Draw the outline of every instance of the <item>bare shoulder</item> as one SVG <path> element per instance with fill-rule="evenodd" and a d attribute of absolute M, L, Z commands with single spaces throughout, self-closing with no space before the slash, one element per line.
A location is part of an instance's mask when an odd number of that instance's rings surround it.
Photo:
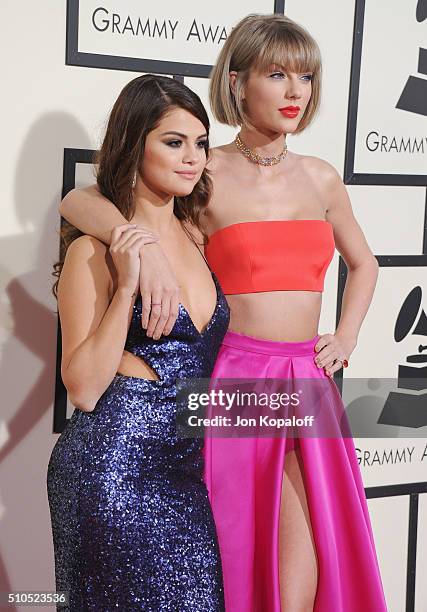
<path fill-rule="evenodd" d="M 209 170 L 215 173 L 219 168 L 225 167 L 229 164 L 231 156 L 235 153 L 235 148 L 232 142 L 227 144 L 221 145 L 210 149 L 210 155 L 209 160 L 207 166 Z"/>
<path fill-rule="evenodd" d="M 300 169 L 308 179 L 320 181 L 326 186 L 330 187 L 338 182 L 341 182 L 341 177 L 333 165 L 327 161 L 316 156 L 298 155 L 297 163 Z"/>
<path fill-rule="evenodd" d="M 104 262 L 108 252 L 108 247 L 101 241 L 89 235 L 82 235 L 72 241 L 67 250 L 66 257 L 82 261 L 87 261 L 92 258 L 96 259 Z"/>
<path fill-rule="evenodd" d="M 82 235 L 74 240 L 69 246 L 66 253 L 62 275 L 67 277 L 76 274 L 82 277 L 91 277 L 95 283 L 99 282 L 110 286 L 114 275 L 114 265 L 112 261 L 108 246 L 94 237 L 87 235 Z"/>
<path fill-rule="evenodd" d="M 95 295 L 108 301 L 111 297 L 116 274 L 114 265 L 108 247 L 103 243 L 92 236 L 82 235 L 74 240 L 68 247 L 61 272 L 58 285 L 58 297 L 63 309 L 65 299 L 67 303 L 74 303 L 75 296 L 79 296 L 79 303 L 81 307 L 87 299 L 91 304 Z"/>

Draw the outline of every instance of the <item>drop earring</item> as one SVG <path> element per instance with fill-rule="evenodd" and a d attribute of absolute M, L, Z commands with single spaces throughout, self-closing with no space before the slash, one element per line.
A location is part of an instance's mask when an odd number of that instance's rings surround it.
<path fill-rule="evenodd" d="M 136 185 L 137 177 L 137 172 L 135 172 L 132 182 L 132 189 L 134 189 Z"/>

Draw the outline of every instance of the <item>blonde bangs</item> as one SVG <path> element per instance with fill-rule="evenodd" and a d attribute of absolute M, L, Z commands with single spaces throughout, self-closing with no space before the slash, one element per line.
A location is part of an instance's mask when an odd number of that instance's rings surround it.
<path fill-rule="evenodd" d="M 314 41 L 308 39 L 299 32 L 294 30 L 290 31 L 282 27 L 275 32 L 274 36 L 269 38 L 268 44 L 260 44 L 259 52 L 253 66 L 254 69 L 260 72 L 267 72 L 273 67 L 281 67 L 298 74 L 309 72 L 316 73 L 320 70 L 321 64 L 319 49 Z"/>

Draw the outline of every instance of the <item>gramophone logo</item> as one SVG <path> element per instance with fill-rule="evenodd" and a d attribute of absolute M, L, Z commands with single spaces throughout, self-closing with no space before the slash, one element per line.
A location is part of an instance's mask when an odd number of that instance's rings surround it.
<path fill-rule="evenodd" d="M 417 335 L 422 337 L 418 347 L 418 352 L 408 355 L 405 362 L 398 365 L 398 378 L 397 391 L 390 391 L 378 421 L 378 423 L 413 428 L 427 426 L 427 317 L 422 305 L 422 290 L 420 286 L 416 286 L 407 296 L 398 315 L 394 331 L 394 338 L 396 342 L 400 342 L 409 335 Z"/>
<path fill-rule="evenodd" d="M 345 182 L 352 184 L 387 185 L 410 185 L 425 186 L 427 179 L 427 127 L 425 119 L 427 115 L 427 49 L 425 45 L 427 28 L 427 0 L 356 0 L 356 10 L 353 45 L 345 168 Z M 384 30 L 384 14 L 387 14 L 387 24 Z"/>
<path fill-rule="evenodd" d="M 396 107 L 403 110 L 427 116 L 427 48 L 419 48 L 418 65 L 418 70 L 419 76 L 409 76 L 405 86 Z M 420 23 L 427 19 L 427 0 L 418 0 L 416 11 L 416 20 Z"/>

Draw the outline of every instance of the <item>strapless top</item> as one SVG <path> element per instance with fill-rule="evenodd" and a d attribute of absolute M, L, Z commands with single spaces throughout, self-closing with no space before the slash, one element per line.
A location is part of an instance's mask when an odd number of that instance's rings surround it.
<path fill-rule="evenodd" d="M 323 291 L 325 274 L 334 254 L 335 246 L 333 227 L 329 222 L 319 219 L 281 220 L 259 221 L 236 223 L 216 231 L 211 235 L 205 249 L 205 255 L 211 268 L 215 273 L 225 294 L 234 294 L 284 290 Z"/>

